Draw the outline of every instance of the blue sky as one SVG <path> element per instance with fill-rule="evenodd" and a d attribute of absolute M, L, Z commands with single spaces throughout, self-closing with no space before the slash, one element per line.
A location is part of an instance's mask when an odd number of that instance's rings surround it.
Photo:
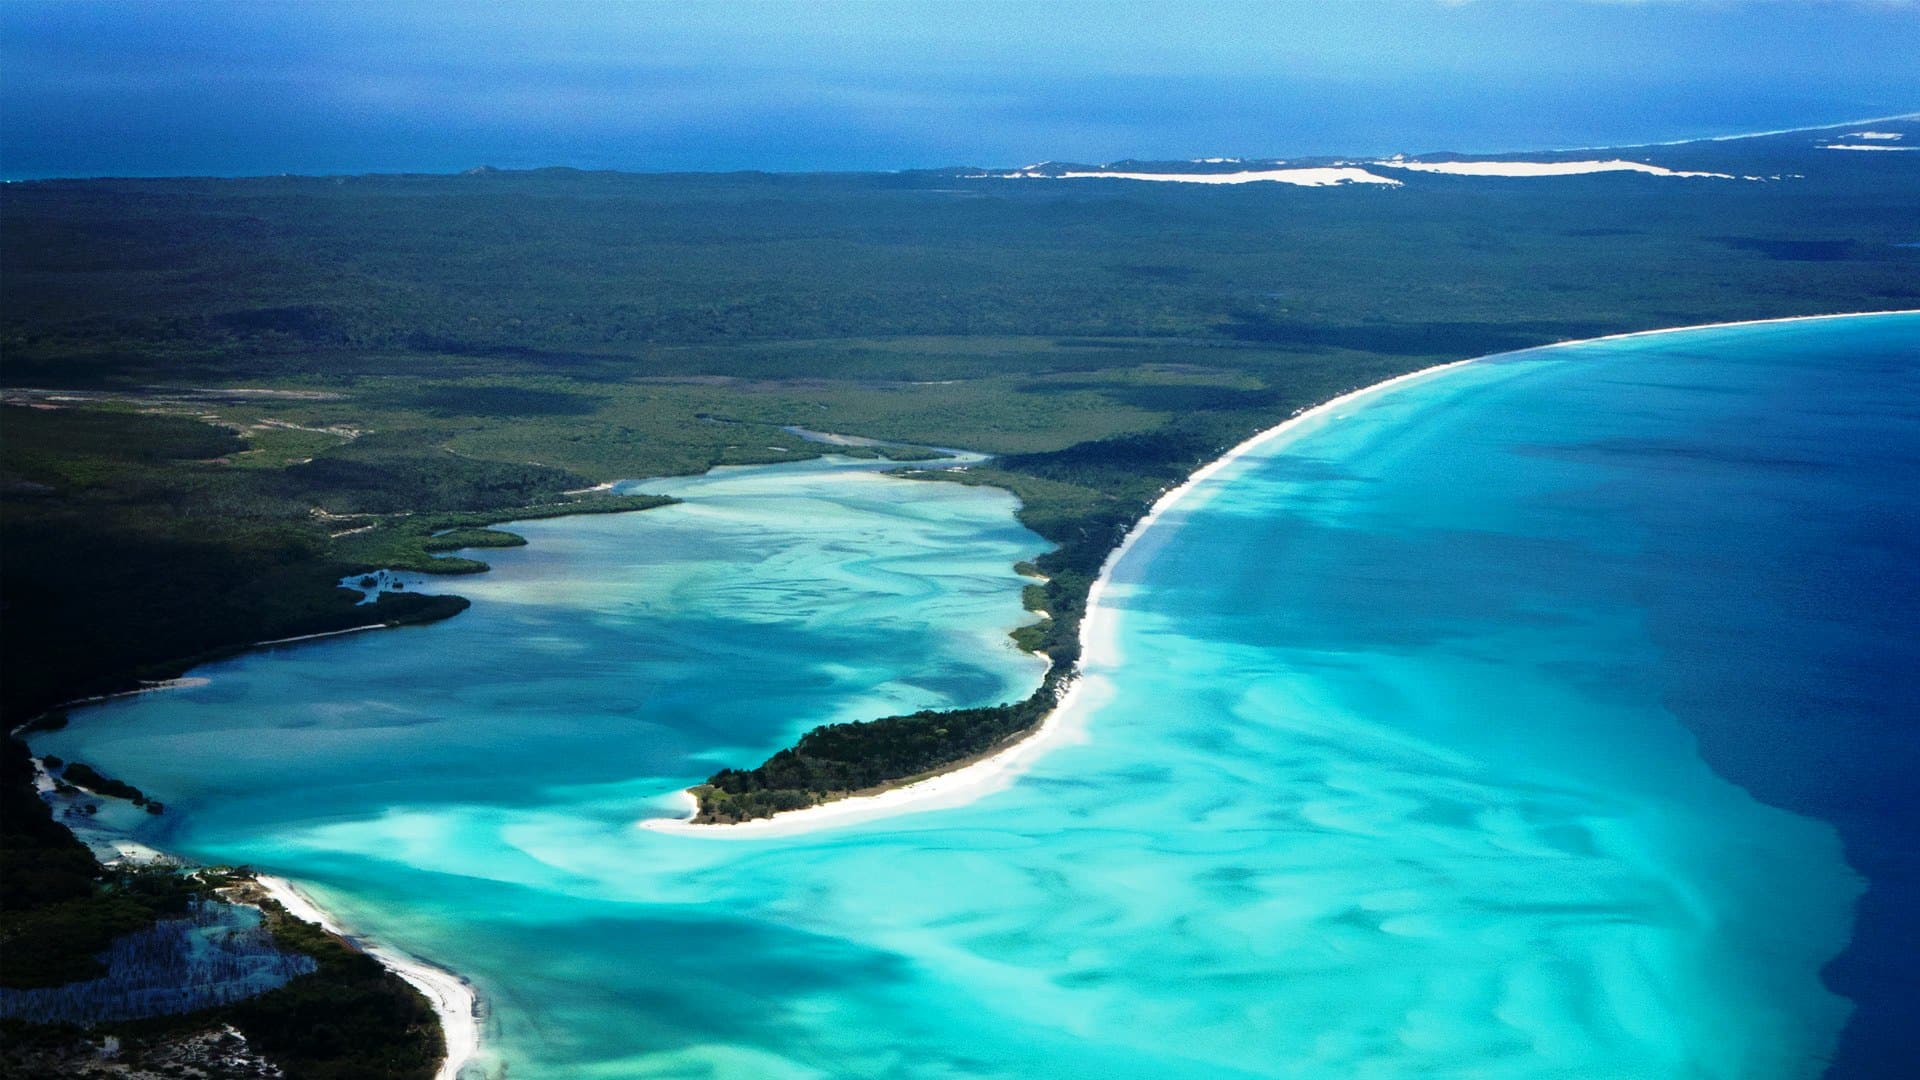
<path fill-rule="evenodd" d="M 695 3 L 181 2 L 0 1 L 0 175 L 17 177 L 457 170 L 477 164 L 662 169 L 887 169 L 970 163 L 1525 148 L 1668 139 L 1825 122 L 1920 109 L 1920 7 L 1901 3 L 1810 3 L 1353 0 L 1310 3 L 928 0 Z"/>

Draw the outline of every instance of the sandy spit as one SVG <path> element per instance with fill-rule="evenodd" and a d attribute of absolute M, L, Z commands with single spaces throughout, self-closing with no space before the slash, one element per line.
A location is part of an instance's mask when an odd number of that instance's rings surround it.
<path fill-rule="evenodd" d="M 698 803 L 688 790 L 673 794 L 678 815 L 648 818 L 637 823 L 638 828 L 677 836 L 734 840 L 773 839 L 878 820 L 900 814 L 968 805 L 984 796 L 1005 789 L 1045 753 L 1057 747 L 1086 741 L 1088 717 L 1111 695 L 1111 685 L 1098 674 L 1089 675 L 1075 672 L 1057 707 L 1030 734 L 993 755 L 966 766 L 877 794 L 851 797 L 751 821 L 728 824 L 695 824 L 691 820 Z M 1084 667 L 1111 667 L 1119 663 L 1116 610 L 1103 603 L 1114 569 L 1146 532 L 1205 481 L 1252 452 L 1314 420 L 1331 415 L 1374 395 L 1491 357 L 1477 357 L 1430 366 L 1357 389 L 1310 408 L 1247 439 L 1162 495 L 1107 559 L 1089 593 L 1087 612 L 1081 628 Z M 1704 329 L 1893 314 L 1920 314 L 1915 311 L 1872 311 L 1724 322 L 1630 332 L 1536 347 L 1550 349 Z"/>

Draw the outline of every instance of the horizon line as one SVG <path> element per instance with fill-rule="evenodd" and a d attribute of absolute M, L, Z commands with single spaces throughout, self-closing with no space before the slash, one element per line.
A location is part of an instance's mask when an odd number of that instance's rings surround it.
<path fill-rule="evenodd" d="M 553 170 L 639 176 L 730 176 L 749 175 L 786 176 L 884 176 L 968 169 L 988 171 L 1003 167 L 954 164 L 873 169 L 769 169 L 749 167 L 733 169 L 657 169 L 582 167 L 557 163 L 517 168 L 501 168 L 483 164 L 447 171 L 428 171 L 397 169 L 359 172 L 201 173 L 157 173 L 0 177 L 0 184 L 120 181 L 127 180 L 214 180 L 333 179 L 412 176 L 453 177 L 480 172 L 527 173 Z M 1452 154 L 1464 157 L 1486 157 L 1501 154 L 1554 154 L 1608 150 L 1623 150 L 1738 141 L 1877 123 L 1920 119 L 1920 109 L 1896 114 L 1761 131 L 1645 142 L 1588 145 L 1539 149 L 1516 149 L 1486 152 L 1434 151 L 1409 156 L 1415 160 Z M 1256 163 L 1344 158 L 1378 160 L 1381 155 L 1308 154 L 1289 158 L 1251 157 L 1222 159 Z M 1206 159 L 1156 159 L 1125 157 L 1115 161 L 1186 161 L 1198 163 Z M 1074 164 L 1045 158 L 1040 164 Z M 1116 162 L 1103 162 L 1097 167 L 1108 168 Z M 1003 166 L 1012 169 L 1033 166 Z"/>

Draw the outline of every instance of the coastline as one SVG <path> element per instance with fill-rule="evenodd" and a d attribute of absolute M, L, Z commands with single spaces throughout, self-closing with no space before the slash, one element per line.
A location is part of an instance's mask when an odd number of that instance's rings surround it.
<path fill-rule="evenodd" d="M 405 624 L 372 623 L 335 630 L 283 638 L 265 640 L 248 644 L 243 648 L 247 651 L 362 632 L 373 630 L 395 628 Z"/>
<path fill-rule="evenodd" d="M 16 725 L 9 731 L 14 737 L 23 737 L 29 733 L 42 718 L 53 711 L 80 707 L 130 697 L 170 690 L 192 688 L 207 685 L 211 679 L 201 676 L 182 676 L 168 679 L 148 681 L 133 689 L 93 695 L 62 702 L 44 711 L 40 715 Z"/>
<path fill-rule="evenodd" d="M 1056 747 L 1085 740 L 1078 722 L 1089 711 L 1085 698 L 1100 691 L 1089 687 L 1086 679 L 1074 677 L 1056 706 L 1039 723 L 994 753 L 964 765 L 873 794 L 850 796 L 766 817 L 731 823 L 693 823 L 698 800 L 685 788 L 669 796 L 681 807 L 680 816 L 647 818 L 636 823 L 639 829 L 665 834 L 710 839 L 744 840 L 777 838 L 886 818 L 909 812 L 964 806 L 986 795 L 1005 789 L 1044 753 Z"/>
<path fill-rule="evenodd" d="M 1810 132 L 1816 132 L 1886 122 L 1920 119 L 1920 111 L 1894 115 L 1842 121 L 1835 123 L 1695 138 L 1642 143 L 1568 147 L 1561 150 L 1543 152 L 1554 153 L 1605 150 L 1629 150 L 1633 149 L 1678 146 L 1700 142 L 1715 143 Z M 1685 329 L 1705 328 L 1704 326 Z"/>
<path fill-rule="evenodd" d="M 319 925 L 324 930 L 348 941 L 420 992 L 429 1001 L 441 1030 L 444 1056 L 435 1080 L 458 1080 L 461 1071 L 480 1051 L 479 998 L 471 984 L 454 972 L 352 934 L 287 878 L 255 873 L 253 880 L 263 894 L 280 904 L 293 917 Z M 74 835 L 107 864 L 124 863 L 139 865 L 190 865 L 172 855 L 135 840 L 115 826 L 103 823 L 69 823 Z M 40 757 L 33 756 L 34 788 L 45 799 L 55 786 Z M 102 849 L 110 849 L 114 854 L 105 858 Z M 251 903 L 242 899 L 231 902 Z"/>
<path fill-rule="evenodd" d="M 365 941 L 344 930 L 333 917 L 287 879 L 259 873 L 254 879 L 264 892 L 296 918 L 317 924 L 330 933 L 349 940 L 425 996 L 439 1019 L 446 1051 L 435 1080 L 457 1080 L 463 1068 L 478 1054 L 480 1043 L 479 1022 L 475 1013 L 479 1000 L 472 986 L 460 976 L 390 948 Z"/>
<path fill-rule="evenodd" d="M 744 822 L 695 824 L 691 819 L 698 803 L 686 788 L 672 795 L 683 809 L 682 816 L 648 818 L 636 823 L 639 828 L 654 832 L 711 839 L 764 839 L 795 835 L 913 812 L 963 806 L 1007 787 L 1047 750 L 1086 740 L 1085 720 L 1107 694 L 1105 679 L 1084 674 L 1089 660 L 1116 661 L 1114 612 L 1101 604 L 1114 569 L 1141 537 L 1158 520 L 1207 479 L 1259 447 L 1309 421 L 1372 394 L 1482 359 L 1477 357 L 1434 365 L 1361 387 L 1304 410 L 1252 436 L 1188 476 L 1182 483 L 1164 492 L 1107 557 L 1089 592 L 1080 628 L 1082 655 L 1059 702 L 1035 727 L 994 754 L 964 766 L 876 794 L 851 796 Z"/>
<path fill-rule="evenodd" d="M 1058 704 L 1033 728 L 991 756 L 872 795 L 855 795 L 744 822 L 694 823 L 697 801 L 688 788 L 672 793 L 681 816 L 648 818 L 635 823 L 640 829 L 672 835 L 727 840 L 772 839 L 876 820 L 907 813 L 963 806 L 1007 787 L 1040 757 L 1057 746 L 1086 741 L 1086 718 L 1106 693 L 1105 680 L 1085 675 L 1089 661 L 1117 662 L 1115 612 L 1101 604 L 1115 568 L 1152 525 L 1190 495 L 1197 486 L 1252 452 L 1308 422 L 1370 396 L 1470 364 L 1541 351 L 1618 340 L 1692 331 L 1831 319 L 1920 314 L 1920 309 L 1895 309 L 1738 320 L 1633 331 L 1551 343 L 1436 364 L 1355 389 L 1304 410 L 1247 438 L 1163 493 L 1108 556 L 1089 591 L 1080 629 L 1082 655 Z"/>
<path fill-rule="evenodd" d="M 1153 525 L 1178 507 L 1203 482 L 1263 446 L 1371 395 L 1472 363 L 1596 342 L 1706 329 L 1858 317 L 1920 314 L 1920 308 L 1743 320 L 1633 331 L 1543 345 L 1433 365 L 1352 390 L 1299 412 L 1247 438 L 1161 494 L 1108 555 L 1088 593 L 1080 634 L 1084 654 L 1055 707 L 1028 731 L 982 759 L 886 791 L 846 798 L 739 824 L 694 825 L 683 818 L 657 817 L 637 822 L 637 827 L 664 834 L 718 840 L 774 839 L 869 822 L 913 812 L 964 806 L 1009 787 L 1051 749 L 1087 741 L 1089 721 L 1112 693 L 1109 681 L 1086 670 L 1117 663 L 1118 612 L 1109 595 L 1114 570 Z M 426 995 L 442 1027 L 446 1055 L 436 1075 L 440 1080 L 456 1080 L 481 1050 L 475 989 L 456 975 L 391 949 L 359 941 L 364 951 Z M 292 913 L 348 938 L 335 920 L 288 881 L 261 876 L 260 885 Z M 255 648 L 386 627 L 374 624 L 329 633 L 253 644 Z M 671 797 L 689 806 L 693 799 L 684 789 Z"/>
<path fill-rule="evenodd" d="M 1738 320 L 1631 331 L 1551 343 L 1474 358 L 1476 360 L 1502 358 L 1535 351 L 1579 346 L 1601 342 L 1702 330 L 1837 319 L 1920 314 L 1920 308 L 1844 312 Z"/>
<path fill-rule="evenodd" d="M 35 729 L 48 715 L 59 711 L 104 703 L 110 701 L 170 690 L 198 688 L 210 684 L 210 677 L 184 674 L 157 680 L 142 680 L 140 685 L 132 689 L 92 695 L 65 701 L 49 707 L 30 719 L 14 726 L 9 733 L 15 737 L 23 737 Z M 213 651 L 184 663 L 180 670 L 189 673 L 217 660 L 284 645 L 384 629 L 396 629 L 421 623 L 402 621 L 384 621 L 296 636 L 255 641 Z"/>

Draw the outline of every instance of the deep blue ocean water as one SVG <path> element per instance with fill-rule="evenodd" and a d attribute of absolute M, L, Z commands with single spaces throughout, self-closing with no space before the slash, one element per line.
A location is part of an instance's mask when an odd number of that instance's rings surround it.
<path fill-rule="evenodd" d="M 334 639 L 211 665 L 209 685 L 94 707 L 35 747 L 127 777 L 175 809 L 145 826 L 152 842 L 203 860 L 249 862 L 307 883 L 353 925 L 474 977 L 491 1005 L 489 1056 L 517 1077 L 1782 1077 L 1896 1075 L 1915 1058 L 1916 796 L 1920 568 L 1920 315 L 1694 330 L 1513 354 L 1407 383 L 1297 427 L 1215 474 L 1152 528 L 1113 572 L 1111 646 L 1088 665 L 1079 733 L 1013 785 L 972 804 L 778 840 L 714 841 L 634 828 L 717 763 L 753 761 L 816 722 L 1023 694 L 1038 671 L 998 639 L 1020 620 L 1011 563 L 1041 550 L 997 492 L 890 480 L 855 462 L 735 471 L 675 484 L 689 502 L 660 512 L 525 524 L 530 548 L 486 554 L 496 572 L 457 584 L 475 608 L 437 626 Z"/>

